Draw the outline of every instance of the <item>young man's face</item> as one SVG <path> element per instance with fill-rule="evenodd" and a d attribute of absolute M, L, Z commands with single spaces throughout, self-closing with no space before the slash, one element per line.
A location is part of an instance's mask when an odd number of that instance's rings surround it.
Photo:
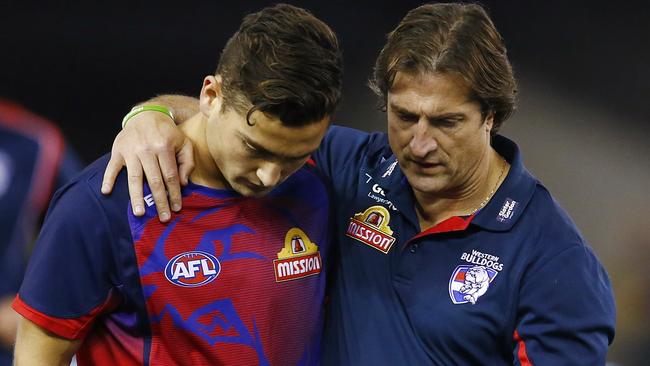
<path fill-rule="evenodd" d="M 392 150 L 397 157 L 401 168 L 415 192 L 432 195 L 461 194 L 476 183 L 477 168 L 486 163 L 490 146 L 490 133 L 493 123 L 492 113 L 484 118 L 479 103 L 469 99 L 470 90 L 464 80 L 458 75 L 447 73 L 406 74 L 399 72 L 388 94 L 387 109 L 389 142 Z"/>
<path fill-rule="evenodd" d="M 261 197 L 269 192 L 302 166 L 313 152 L 317 149 L 329 126 L 329 117 L 302 127 L 287 127 L 277 118 L 258 111 L 253 112 L 250 118 L 251 126 L 247 123 L 245 115 L 239 113 L 233 108 L 222 108 L 223 97 L 218 100 L 209 112 L 205 132 L 208 149 L 222 176 L 225 184 L 244 196 Z"/>

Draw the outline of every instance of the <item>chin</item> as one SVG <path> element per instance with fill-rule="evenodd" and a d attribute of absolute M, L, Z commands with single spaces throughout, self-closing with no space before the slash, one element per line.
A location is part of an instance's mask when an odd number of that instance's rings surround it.
<path fill-rule="evenodd" d="M 430 193 L 435 194 L 443 191 L 447 188 L 448 184 L 447 180 L 443 177 L 439 177 L 421 176 L 415 175 L 413 176 L 406 176 L 409 183 L 414 191 L 418 191 L 424 193 Z"/>
<path fill-rule="evenodd" d="M 268 194 L 270 190 L 266 189 L 262 190 L 254 190 L 249 187 L 245 186 L 247 185 L 242 185 L 238 184 L 240 185 L 233 186 L 233 190 L 234 190 L 241 195 L 245 197 L 254 198 L 259 198 L 263 197 Z"/>

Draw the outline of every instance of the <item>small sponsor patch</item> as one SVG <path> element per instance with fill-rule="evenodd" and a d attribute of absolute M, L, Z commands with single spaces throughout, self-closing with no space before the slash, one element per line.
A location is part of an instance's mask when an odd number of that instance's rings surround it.
<path fill-rule="evenodd" d="M 317 245 L 310 240 L 304 231 L 298 228 L 292 228 L 287 232 L 282 250 L 277 254 L 278 258 L 273 262 L 276 282 L 282 282 L 306 277 L 319 274 L 322 267 L 322 260 Z"/>
<path fill-rule="evenodd" d="M 361 213 L 357 213 L 354 217 L 350 219 L 349 224 L 346 231 L 346 235 L 386 254 L 395 242 L 395 238 L 392 236 L 393 232 L 388 225 L 390 220 L 390 214 L 387 209 L 381 206 L 372 206 Z"/>
<path fill-rule="evenodd" d="M 459 265 L 453 272 L 449 281 L 449 294 L 451 299 L 454 304 L 463 304 L 467 303 L 476 304 L 479 298 L 485 294 L 489 288 L 490 284 L 499 273 L 495 270 L 484 266 L 468 265 Z"/>
<path fill-rule="evenodd" d="M 165 268 L 165 275 L 168 281 L 175 285 L 183 287 L 196 287 L 205 285 L 213 281 L 219 275 L 221 268 L 219 260 L 214 256 L 206 252 L 198 251 L 189 251 L 177 255 L 168 262 Z"/>
<path fill-rule="evenodd" d="M 517 202 L 507 197 L 497 217 L 497 221 L 502 222 L 509 220 L 514 216 L 515 209 L 517 205 Z"/>

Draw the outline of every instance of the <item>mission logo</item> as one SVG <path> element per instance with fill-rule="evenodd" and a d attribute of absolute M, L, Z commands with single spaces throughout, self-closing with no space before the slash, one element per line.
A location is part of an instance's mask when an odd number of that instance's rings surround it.
<path fill-rule="evenodd" d="M 273 262 L 276 282 L 281 282 L 298 279 L 319 274 L 322 267 L 322 260 L 317 245 L 310 240 L 304 231 L 294 227 L 287 232 L 282 250 L 277 254 L 278 258 Z"/>
<path fill-rule="evenodd" d="M 371 206 L 362 213 L 357 213 L 350 221 L 346 231 L 346 235 L 386 254 L 395 242 L 395 238 L 392 236 L 393 232 L 388 225 L 390 220 L 390 214 L 387 209 L 382 206 Z"/>

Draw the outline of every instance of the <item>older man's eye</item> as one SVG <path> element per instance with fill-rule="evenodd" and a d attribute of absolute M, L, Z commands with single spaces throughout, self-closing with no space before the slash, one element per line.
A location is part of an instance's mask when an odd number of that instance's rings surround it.
<path fill-rule="evenodd" d="M 433 124 L 439 127 L 444 128 L 453 128 L 457 126 L 458 126 L 461 121 L 462 120 L 456 119 L 448 119 L 444 118 L 442 119 L 437 119 L 433 121 Z"/>
<path fill-rule="evenodd" d="M 417 120 L 417 115 L 407 114 L 398 113 L 397 115 L 400 120 L 406 122 L 416 122 Z"/>

